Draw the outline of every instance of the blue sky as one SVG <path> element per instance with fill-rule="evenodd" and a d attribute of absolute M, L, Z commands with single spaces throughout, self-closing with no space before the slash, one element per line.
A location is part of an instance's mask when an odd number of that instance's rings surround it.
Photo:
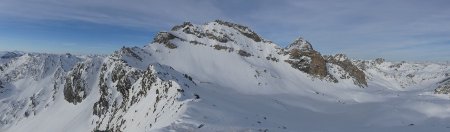
<path fill-rule="evenodd" d="M 291 42 L 297 37 L 302 36 L 311 42 L 315 48 L 325 54 L 345 53 L 353 58 L 364 59 L 370 59 L 381 57 L 391 60 L 436 61 L 450 61 L 450 7 L 450 1 L 446 0 L 307 0 L 166 0 L 133 0 L 127 1 L 119 0 L 0 0 L 0 50 L 15 50 L 39 52 L 93 54 L 108 54 L 123 46 L 143 46 L 152 41 L 154 34 L 160 31 L 169 30 L 172 26 L 188 21 L 199 24 L 218 19 L 226 20 L 248 26 L 265 38 L 273 41 L 283 47 Z"/>

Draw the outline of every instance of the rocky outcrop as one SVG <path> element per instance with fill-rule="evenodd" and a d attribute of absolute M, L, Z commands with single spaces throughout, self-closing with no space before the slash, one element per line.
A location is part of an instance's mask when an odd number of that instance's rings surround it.
<path fill-rule="evenodd" d="M 199 38 L 205 38 L 205 37 L 209 39 L 215 40 L 222 43 L 226 43 L 234 40 L 230 38 L 235 34 L 228 34 L 217 29 L 212 29 L 212 30 L 200 28 L 196 26 L 189 22 L 184 22 L 183 24 L 175 26 L 170 30 L 173 31 L 181 31 L 187 34 L 190 34 L 195 36 Z M 239 33 L 256 42 L 260 42 L 264 40 L 260 37 L 260 36 L 250 29 L 248 27 L 233 23 L 220 20 L 216 20 L 215 23 L 228 27 L 229 27 L 235 30 Z"/>
<path fill-rule="evenodd" d="M 128 47 L 123 47 L 117 52 L 121 52 L 120 53 L 116 53 L 112 55 L 117 55 L 128 56 L 132 57 L 140 61 L 142 61 L 142 57 L 141 57 L 136 53 L 134 52 L 132 48 Z M 140 49 L 136 47 L 135 47 L 133 48 Z M 121 57 L 116 57 L 119 58 Z"/>
<path fill-rule="evenodd" d="M 292 65 L 292 67 L 318 78 L 325 79 L 335 82 L 338 80 L 328 73 L 326 62 L 326 61 L 319 52 L 315 51 L 312 47 L 311 44 L 302 38 L 300 38 L 296 40 L 286 48 L 286 54 L 289 54 L 289 59 L 284 61 Z"/>
<path fill-rule="evenodd" d="M 225 50 L 229 52 L 233 52 L 234 50 L 234 48 L 220 45 L 214 45 L 214 47 L 213 45 L 214 49 L 219 50 Z"/>
<path fill-rule="evenodd" d="M 181 30 L 184 33 L 193 35 L 199 38 L 205 38 L 205 37 L 212 40 L 215 40 L 222 43 L 226 43 L 230 41 L 234 41 L 227 35 L 220 31 L 215 30 L 217 29 L 209 30 L 205 30 L 196 26 L 195 26 L 189 22 L 186 22 L 181 25 L 174 26 L 172 29 L 172 31 L 177 31 Z M 190 41 L 192 43 L 196 44 L 196 42 Z"/>
<path fill-rule="evenodd" d="M 275 62 L 279 62 L 279 59 L 275 57 L 271 54 L 270 54 L 265 58 L 268 60 L 270 60 Z"/>
<path fill-rule="evenodd" d="M 109 105 L 110 103 L 108 95 L 109 95 L 109 88 L 107 84 L 107 79 L 105 75 L 106 75 L 107 69 L 107 65 L 105 64 L 103 64 L 100 70 L 99 82 L 98 87 L 99 85 L 99 89 L 100 97 L 98 101 L 94 103 L 93 110 L 93 114 L 100 117 L 106 114 L 109 108 Z"/>
<path fill-rule="evenodd" d="M 64 89 L 64 96 L 65 100 L 71 103 L 75 104 L 79 103 L 85 98 L 86 98 L 87 93 L 86 90 L 86 82 L 82 77 L 83 72 L 87 69 L 84 68 L 86 68 L 84 64 L 82 63 L 80 63 L 76 65 L 66 78 L 65 80 Z"/>
<path fill-rule="evenodd" d="M 255 41 L 256 42 L 261 42 L 263 39 L 257 34 L 250 29 L 248 27 L 233 23 L 224 21 L 222 20 L 217 20 L 214 22 L 218 22 L 216 23 L 227 26 L 235 29 L 241 33 L 243 35 Z"/>
<path fill-rule="evenodd" d="M 185 22 L 181 25 L 177 25 L 172 28 L 171 31 L 175 31 L 179 30 L 183 28 L 189 27 L 193 27 L 194 25 L 192 23 L 188 22 Z"/>
<path fill-rule="evenodd" d="M 173 43 L 172 44 L 171 40 L 177 38 L 180 38 L 168 32 L 159 32 L 154 39 L 153 43 L 157 43 L 164 44 L 167 48 L 174 49 L 178 47 Z"/>
<path fill-rule="evenodd" d="M 378 58 L 373 61 L 377 64 L 381 64 L 386 61 L 384 60 L 386 59 L 381 58 Z"/>
<path fill-rule="evenodd" d="M 91 56 L 75 64 L 72 68 L 67 74 L 63 72 L 60 70 L 55 73 L 56 74 L 63 76 L 60 83 L 54 82 L 54 90 L 57 90 L 57 85 L 63 85 L 64 89 L 63 90 L 64 95 L 64 99 L 70 103 L 76 104 L 81 102 L 87 97 L 90 92 L 92 88 L 92 84 L 96 83 L 95 81 L 97 77 L 96 75 L 103 59 L 102 57 L 98 56 Z"/>
<path fill-rule="evenodd" d="M 104 64 L 101 68 L 99 80 L 99 89 L 100 97 L 98 101 L 94 103 L 93 110 L 93 114 L 100 118 L 100 121 L 97 122 L 96 130 L 119 131 L 122 126 L 121 122 L 126 120 L 118 113 L 128 111 L 129 106 L 130 92 L 131 87 L 140 74 L 141 73 L 133 69 L 128 66 L 127 67 L 125 62 L 118 60 L 111 59 L 110 61 Z M 101 128 L 102 124 L 107 124 L 106 128 Z M 113 123 L 113 118 L 116 120 Z M 112 93 L 119 93 L 117 94 L 110 94 Z M 107 117 L 108 115 L 113 117 Z"/>
<path fill-rule="evenodd" d="M 434 91 L 435 94 L 450 94 L 450 78 L 447 78 L 438 83 L 438 86 Z"/>
<path fill-rule="evenodd" d="M 352 78 L 355 84 L 361 87 L 363 87 L 367 86 L 367 82 L 366 78 L 365 73 L 356 66 L 354 65 L 350 59 L 348 59 L 346 55 L 342 54 L 337 54 L 334 56 L 325 56 L 324 58 L 326 59 L 327 63 L 331 63 L 339 66 L 348 74 L 342 74 L 341 79 L 348 79 Z"/>
<path fill-rule="evenodd" d="M 238 54 L 244 57 L 248 57 L 253 56 L 251 54 L 246 51 L 242 50 L 238 50 Z"/>
<path fill-rule="evenodd" d="M 99 118 L 95 120 L 95 130 L 108 131 L 122 131 L 127 127 L 125 122 L 129 122 L 134 120 L 124 116 L 128 113 L 140 113 L 138 115 L 143 115 L 148 119 L 150 124 L 144 124 L 150 127 L 158 123 L 158 118 L 162 116 L 173 116 L 183 105 L 183 99 L 189 99 L 183 96 L 187 95 L 191 95 L 189 91 L 185 89 L 196 85 L 195 84 L 190 76 L 185 74 L 181 74 L 175 71 L 170 67 L 157 64 L 151 64 L 145 69 L 138 69 L 129 65 L 124 61 L 110 57 L 103 65 L 100 70 L 99 85 L 98 83 L 100 96 L 99 100 L 94 103 L 92 114 Z M 135 108 L 136 105 L 145 107 Z"/>

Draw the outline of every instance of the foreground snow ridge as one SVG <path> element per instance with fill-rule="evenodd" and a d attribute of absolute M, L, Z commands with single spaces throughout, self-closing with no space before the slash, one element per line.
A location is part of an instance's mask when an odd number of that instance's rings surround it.
<path fill-rule="evenodd" d="M 370 60 L 352 60 L 343 54 L 331 55 L 323 55 L 314 49 L 311 43 L 300 37 L 287 47 L 283 48 L 265 39 L 247 27 L 238 24 L 218 20 L 199 25 L 186 22 L 167 31 L 158 33 L 151 44 L 143 47 L 125 47 L 108 56 L 87 56 L 67 54 L 55 54 L 12 52 L 1 52 L 0 57 L 0 132 L 42 132 L 131 131 L 135 132 L 154 131 L 282 131 L 293 132 L 304 131 L 308 132 L 363 131 L 422 131 L 445 132 L 450 131 L 450 66 L 445 64 L 394 62 L 387 62 L 382 59 Z"/>

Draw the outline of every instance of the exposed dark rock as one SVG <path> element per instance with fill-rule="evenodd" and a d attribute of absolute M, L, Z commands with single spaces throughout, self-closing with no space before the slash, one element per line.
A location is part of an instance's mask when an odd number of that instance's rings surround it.
<path fill-rule="evenodd" d="M 109 104 L 108 97 L 109 94 L 108 89 L 109 89 L 107 84 L 107 80 L 105 77 L 106 72 L 107 68 L 107 65 L 105 64 L 103 64 L 101 68 L 99 80 L 99 82 L 100 98 L 95 104 L 94 102 L 93 110 L 93 114 L 98 116 L 99 117 L 100 117 L 105 114 L 106 114 L 109 108 Z"/>
<path fill-rule="evenodd" d="M 327 56 L 325 57 L 327 62 L 330 63 L 337 65 L 344 69 L 344 71 L 348 73 L 350 77 L 354 79 L 354 83 L 359 86 L 362 87 L 367 86 L 367 82 L 366 80 L 365 73 L 352 63 L 351 60 L 346 57 L 346 55 L 342 54 L 337 54 L 334 56 Z M 344 77 L 347 78 L 348 80 L 348 77 Z"/>
<path fill-rule="evenodd" d="M 195 26 L 189 22 L 186 22 L 181 25 L 174 26 L 171 31 L 182 31 L 185 33 L 193 35 L 199 38 L 203 38 L 206 37 L 210 39 L 215 40 L 222 43 L 226 43 L 231 41 L 235 41 L 229 36 L 234 36 L 234 34 L 227 34 L 221 31 L 215 30 L 217 29 L 207 30 L 203 29 L 196 26 Z M 227 26 L 236 30 L 241 34 L 255 41 L 256 42 L 260 42 L 264 40 L 260 37 L 254 32 L 247 27 L 229 22 L 222 21 L 220 20 L 216 20 L 215 22 L 221 25 Z"/>
<path fill-rule="evenodd" d="M 29 117 L 30 115 L 30 114 L 27 110 L 24 114 L 25 117 Z"/>
<path fill-rule="evenodd" d="M 290 54 L 289 60 L 286 60 L 286 62 L 291 64 L 292 67 L 300 70 L 311 75 L 317 76 L 321 78 L 323 78 L 329 76 L 329 74 L 327 70 L 326 63 L 325 59 L 321 56 L 321 54 L 315 51 L 305 52 L 303 52 L 298 49 L 294 49 L 290 51 L 289 56 Z"/>
<path fill-rule="evenodd" d="M 141 75 L 140 71 L 133 70 L 129 69 L 130 70 L 125 70 L 126 67 L 128 67 L 124 64 L 116 64 L 114 68 L 111 73 L 112 74 L 111 77 L 112 81 L 116 83 L 115 87 L 116 87 L 119 92 L 122 96 L 123 101 L 120 107 L 125 109 L 124 107 L 128 101 L 130 96 L 130 90 L 132 85 Z M 149 84 L 146 85 L 151 85 L 150 81 Z"/>
<path fill-rule="evenodd" d="M 122 47 L 120 51 L 121 53 L 121 54 L 133 57 L 140 61 L 142 61 L 142 59 L 139 55 L 134 52 L 132 48 L 126 47 Z"/>
<path fill-rule="evenodd" d="M 218 32 L 216 31 L 210 31 L 208 30 L 204 31 L 196 27 L 189 23 L 185 23 L 185 24 L 179 26 L 175 26 L 172 30 L 174 31 L 183 29 L 182 30 L 183 32 L 189 34 L 191 34 L 199 38 L 207 37 L 207 38 L 218 41 L 218 42 L 225 43 L 229 41 L 233 41 L 229 36 L 225 34 L 216 35 L 214 34 Z"/>
<path fill-rule="evenodd" d="M 116 82 L 116 86 L 117 90 L 122 95 L 124 100 L 123 102 L 124 104 L 127 100 L 128 102 L 129 92 L 130 87 L 131 89 L 131 85 L 132 85 L 130 80 L 126 74 L 126 72 L 123 68 L 119 67 L 116 67 L 112 72 L 112 78 L 113 82 Z M 114 79 L 115 78 L 117 79 Z"/>
<path fill-rule="evenodd" d="M 315 51 L 312 46 L 308 41 L 301 37 L 300 37 L 297 39 L 286 48 L 288 50 L 297 49 L 301 51 Z"/>
<path fill-rule="evenodd" d="M 251 56 L 251 54 L 243 50 L 240 50 L 239 49 L 238 54 L 242 56 L 247 57 Z"/>
<path fill-rule="evenodd" d="M 191 34 L 199 38 L 207 37 L 206 36 L 206 34 L 196 27 L 192 26 L 186 26 L 182 28 L 184 30 L 182 30 L 184 33 Z"/>
<path fill-rule="evenodd" d="M 205 46 L 208 45 L 197 41 L 189 41 L 189 43 L 191 43 L 195 45 L 201 45 Z"/>
<path fill-rule="evenodd" d="M 279 59 L 273 56 L 271 55 L 273 54 L 268 54 L 270 55 L 266 57 L 267 60 L 271 60 L 275 62 L 279 62 Z"/>
<path fill-rule="evenodd" d="M 131 105 L 139 101 L 141 97 L 143 97 L 147 96 L 148 91 L 150 90 L 152 85 L 156 82 L 156 78 L 158 78 L 154 74 L 151 68 L 149 66 L 148 69 L 143 73 L 141 82 L 140 83 L 142 87 L 137 93 L 136 95 L 132 97 Z"/>
<path fill-rule="evenodd" d="M 121 61 L 114 61 L 107 64 L 103 64 L 100 73 L 99 88 L 100 86 L 100 99 L 96 102 L 94 104 L 93 110 L 93 114 L 98 116 L 101 122 L 97 122 L 96 130 L 100 127 L 103 122 L 107 124 L 106 130 L 120 131 L 125 120 L 123 119 L 122 115 L 118 115 L 119 111 L 123 111 L 126 112 L 129 107 L 130 92 L 131 86 L 134 82 L 136 80 L 140 77 L 140 72 L 136 70 L 129 68 L 126 64 Z M 109 91 L 115 88 L 119 92 L 121 96 L 111 95 Z M 112 123 L 112 122 L 114 118 L 121 122 L 117 123 Z M 112 67 L 110 74 L 108 74 L 108 67 Z M 110 114 L 113 118 L 107 116 L 105 115 Z M 106 118 L 107 123 L 102 121 Z M 110 86 L 107 84 L 113 84 Z M 117 99 L 118 96 L 121 99 Z"/>
<path fill-rule="evenodd" d="M 408 74 L 409 75 L 405 75 L 407 76 L 405 77 L 412 78 L 416 75 L 412 74 Z"/>
<path fill-rule="evenodd" d="M 200 99 L 200 96 L 198 94 L 194 94 L 195 98 L 196 99 Z"/>
<path fill-rule="evenodd" d="M 233 23 L 220 20 L 215 20 L 215 22 L 219 23 L 219 24 L 227 26 L 235 29 L 245 36 L 255 41 L 256 42 L 261 42 L 263 39 L 257 34 L 250 29 L 248 27 Z"/>
<path fill-rule="evenodd" d="M 335 78 L 330 74 L 328 72 L 325 59 L 322 56 L 319 52 L 315 51 L 309 43 L 301 38 L 299 38 L 287 47 L 286 50 L 287 54 L 289 54 L 289 59 L 284 61 L 290 64 L 294 68 L 304 72 L 310 75 L 323 79 L 327 79 L 336 83 L 337 83 L 337 79 Z"/>
<path fill-rule="evenodd" d="M 389 68 L 400 68 L 403 64 L 403 62 L 401 63 L 394 64 L 389 66 Z"/>
<path fill-rule="evenodd" d="M 384 60 L 386 59 L 381 58 L 377 58 L 376 60 L 375 58 L 375 62 L 376 64 L 380 64 L 386 61 Z"/>
<path fill-rule="evenodd" d="M 125 119 L 123 114 L 129 112 L 130 107 L 138 103 L 147 96 L 150 96 L 155 99 L 153 103 L 147 105 L 151 105 L 146 115 L 157 123 L 158 117 L 165 114 L 167 110 L 181 107 L 181 105 L 174 103 L 183 98 L 188 99 L 184 97 L 185 92 L 190 93 L 189 91 L 185 91 L 184 87 L 188 87 L 196 83 L 186 83 L 193 78 L 187 75 L 184 75 L 186 78 L 174 78 L 177 77 L 182 77 L 184 74 L 175 75 L 171 72 L 163 72 L 165 71 L 174 70 L 171 67 L 159 65 L 150 65 L 146 70 L 136 69 L 127 65 L 125 62 L 112 60 L 114 61 L 108 61 L 101 67 L 99 84 L 100 88 L 100 99 L 94 104 L 93 111 L 94 115 L 98 116 L 98 120 L 95 122 L 96 126 L 95 129 L 100 130 L 122 131 Z M 180 79 L 184 79 L 185 84 L 179 84 L 175 81 Z M 170 93 L 171 90 L 178 91 L 175 93 Z M 116 89 L 118 94 L 112 94 L 115 90 Z M 155 91 L 148 92 L 153 89 Z M 158 69 L 162 72 L 157 72 Z M 147 110 L 143 109 L 141 110 L 145 111 Z M 134 110 L 133 110 L 135 112 L 139 112 Z"/>
<path fill-rule="evenodd" d="M 185 78 L 190 79 L 188 80 L 193 81 L 192 77 L 186 74 L 183 74 Z"/>
<path fill-rule="evenodd" d="M 169 41 L 176 38 L 178 38 L 178 37 L 168 32 L 159 32 L 154 39 L 153 43 L 157 42 L 156 43 L 164 44 L 167 48 L 174 49 L 178 47 L 173 43 Z"/>
<path fill-rule="evenodd" d="M 214 49 L 219 50 L 225 49 L 225 50 L 229 48 L 226 46 L 218 45 L 214 45 Z"/>
<path fill-rule="evenodd" d="M 225 43 L 229 41 L 232 41 L 230 37 L 225 34 L 221 35 L 222 36 L 217 36 L 212 33 L 207 32 L 206 35 L 209 39 L 212 39 L 222 43 Z"/>
<path fill-rule="evenodd" d="M 87 69 L 84 68 L 86 68 L 84 64 L 82 63 L 80 63 L 76 65 L 66 78 L 66 82 L 64 85 L 64 96 L 65 100 L 71 103 L 76 104 L 81 102 L 87 96 L 86 87 L 86 82 L 82 77 L 83 72 Z"/>
<path fill-rule="evenodd" d="M 176 31 L 183 28 L 191 26 L 190 27 L 194 26 L 193 25 L 193 24 L 189 22 L 185 22 L 181 25 L 177 25 L 175 26 L 170 30 L 175 31 Z"/>
<path fill-rule="evenodd" d="M 369 68 L 370 62 L 371 61 L 361 60 L 357 60 L 355 63 L 356 66 L 360 69 L 364 71 L 365 70 Z"/>
<path fill-rule="evenodd" d="M 449 94 L 450 92 L 450 78 L 447 78 L 443 80 L 438 83 L 438 86 L 434 91 L 435 94 Z"/>
<path fill-rule="evenodd" d="M 183 93 L 185 91 L 182 89 L 177 89 L 177 91 Z"/>

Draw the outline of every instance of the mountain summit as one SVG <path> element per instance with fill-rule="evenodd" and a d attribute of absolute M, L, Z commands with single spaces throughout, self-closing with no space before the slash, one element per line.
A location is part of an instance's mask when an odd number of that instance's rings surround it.
<path fill-rule="evenodd" d="M 7 54 L 0 59 L 0 131 L 11 132 L 46 131 L 135 131 L 276 131 L 448 131 L 450 116 L 448 96 L 449 91 L 450 66 L 441 64 L 423 63 L 389 62 L 382 59 L 370 60 L 354 60 L 344 54 L 324 55 L 314 49 L 311 43 L 301 37 L 285 48 L 265 39 L 246 26 L 220 20 L 203 24 L 195 24 L 188 22 L 175 26 L 171 30 L 158 33 L 150 44 L 143 47 L 124 47 L 107 56 L 91 55 L 28 53 Z"/>
<path fill-rule="evenodd" d="M 302 51 L 308 51 L 315 50 L 311 47 L 313 46 L 306 40 L 302 37 L 300 37 L 298 38 L 286 48 L 289 50 L 296 49 L 298 49 Z"/>

